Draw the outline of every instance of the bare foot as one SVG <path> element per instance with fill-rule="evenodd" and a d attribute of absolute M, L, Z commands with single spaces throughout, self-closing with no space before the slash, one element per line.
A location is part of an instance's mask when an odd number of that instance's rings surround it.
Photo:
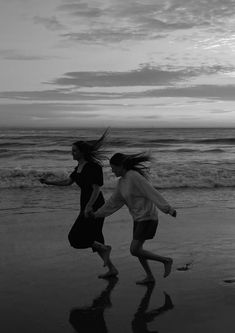
<path fill-rule="evenodd" d="M 164 274 L 164 278 L 166 278 L 171 272 L 172 265 L 173 261 L 170 257 L 169 260 L 168 260 L 164 263 L 164 267 L 165 271 Z"/>
<path fill-rule="evenodd" d="M 105 250 L 101 251 L 103 252 L 103 259 L 104 263 L 103 265 L 104 267 L 108 265 L 107 264 L 110 258 L 110 253 L 112 248 L 110 247 L 112 246 L 107 245 Z"/>
<path fill-rule="evenodd" d="M 145 279 L 137 281 L 136 282 L 137 285 L 146 285 L 155 283 L 155 281 L 154 277 L 146 277 Z"/>
<path fill-rule="evenodd" d="M 112 270 L 111 270 L 103 274 L 98 275 L 98 278 L 105 279 L 107 279 L 117 277 L 118 273 L 119 273 L 118 270 L 114 269 Z"/>

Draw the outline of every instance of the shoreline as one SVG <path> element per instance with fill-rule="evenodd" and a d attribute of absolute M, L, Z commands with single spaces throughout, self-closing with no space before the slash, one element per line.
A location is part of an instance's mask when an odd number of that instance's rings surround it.
<path fill-rule="evenodd" d="M 69 215 L 71 212 L 76 215 L 79 211 L 80 192 L 76 185 L 64 188 L 54 187 L 44 187 L 41 185 L 35 188 L 31 187 L 13 188 L 2 188 L 2 199 L 0 203 L 0 215 L 3 219 L 10 215 L 14 215 L 47 214 L 56 213 L 61 209 L 62 214 Z M 184 210 L 196 208 L 197 209 L 203 209 L 207 208 L 212 210 L 220 208 L 221 210 L 226 209 L 235 209 L 235 192 L 233 188 L 226 187 L 228 188 L 210 188 L 200 189 L 196 188 L 159 189 L 158 190 L 163 196 L 169 202 L 178 210 Z M 111 188 L 106 188 L 105 185 L 102 191 L 106 200 L 110 197 L 115 187 Z"/>

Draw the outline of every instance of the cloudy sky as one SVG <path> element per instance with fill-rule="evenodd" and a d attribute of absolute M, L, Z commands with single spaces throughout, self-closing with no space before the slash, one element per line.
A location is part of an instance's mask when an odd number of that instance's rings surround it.
<path fill-rule="evenodd" d="M 77 0 L 0 0 L 0 126 L 56 127 L 83 126 L 184 127 L 209 126 L 235 127 L 235 0 L 229 0 Z"/>

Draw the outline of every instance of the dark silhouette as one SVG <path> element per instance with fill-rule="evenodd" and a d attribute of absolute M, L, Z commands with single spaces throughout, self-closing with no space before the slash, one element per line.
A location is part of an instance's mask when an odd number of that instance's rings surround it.
<path fill-rule="evenodd" d="M 107 333 L 108 331 L 105 321 L 104 316 L 104 312 L 106 308 L 110 308 L 112 305 L 110 297 L 112 291 L 118 281 L 118 277 L 114 277 L 107 280 L 108 284 L 104 291 L 97 297 L 95 298 L 90 306 L 81 307 L 79 308 L 75 308 L 70 311 L 69 322 L 77 332 L 82 333 Z"/>
<path fill-rule="evenodd" d="M 72 172 L 68 178 L 55 180 L 42 179 L 40 180 L 42 184 L 59 186 L 69 186 L 75 183 L 79 186 L 81 191 L 80 198 L 80 212 L 68 235 L 68 238 L 71 246 L 77 249 L 91 248 L 95 252 L 103 259 L 104 265 L 108 267 L 108 271 L 104 274 L 99 275 L 99 278 L 109 278 L 118 274 L 118 271 L 111 261 L 110 258 L 111 246 L 105 245 L 102 229 L 103 228 L 104 218 L 97 219 L 95 222 L 93 218 L 87 216 L 90 210 L 101 208 L 105 201 L 101 189 L 103 185 L 103 179 L 102 160 L 104 157 L 103 147 L 107 132 L 106 130 L 103 135 L 98 140 L 82 141 L 77 141 L 72 144 L 72 156 L 78 163 L 73 172 Z"/>
<path fill-rule="evenodd" d="M 150 284 L 148 285 L 147 286 L 147 290 L 144 296 L 141 301 L 132 321 L 132 329 L 133 333 L 158 333 L 158 331 L 149 331 L 147 325 L 149 323 L 153 321 L 155 317 L 156 317 L 173 308 L 174 306 L 169 295 L 165 292 L 164 291 L 165 299 L 164 305 L 156 309 L 146 312 L 149 305 L 150 300 L 155 284 Z"/>

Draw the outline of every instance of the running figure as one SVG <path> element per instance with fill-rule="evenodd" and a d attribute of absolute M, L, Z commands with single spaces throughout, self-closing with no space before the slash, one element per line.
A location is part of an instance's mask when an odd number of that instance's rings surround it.
<path fill-rule="evenodd" d="M 107 217 L 120 209 L 123 205 L 127 206 L 134 222 L 133 229 L 133 239 L 130 246 L 130 251 L 132 255 L 137 257 L 146 273 L 146 278 L 135 283 L 142 284 L 154 283 L 155 279 L 149 265 L 148 260 L 158 261 L 164 264 L 164 278 L 170 274 L 173 262 L 172 258 L 158 255 L 144 249 L 143 246 L 145 241 L 154 237 L 158 224 L 158 212 L 156 206 L 163 212 L 172 216 L 176 217 L 176 211 L 170 205 L 150 183 L 147 179 L 147 172 L 148 168 L 145 163 L 151 160 L 149 155 L 145 153 L 135 154 L 130 155 L 119 153 L 115 153 L 110 160 L 110 164 L 112 171 L 116 177 L 120 177 L 116 189 L 107 202 L 95 212 L 90 212 L 89 215 L 96 218 Z"/>
<path fill-rule="evenodd" d="M 100 150 L 103 146 L 107 131 L 96 141 L 77 141 L 72 144 L 72 153 L 73 159 L 78 161 L 78 164 L 68 178 L 63 180 L 53 180 L 53 181 L 41 179 L 41 183 L 48 185 L 69 186 L 75 182 L 81 189 L 80 198 L 80 211 L 79 215 L 71 229 L 68 236 L 69 241 L 72 247 L 79 249 L 92 247 L 93 252 L 97 252 L 99 256 L 103 259 L 104 265 L 108 267 L 108 271 L 104 274 L 97 276 L 100 278 L 110 278 L 118 275 L 118 271 L 111 261 L 110 258 L 111 246 L 104 245 L 104 239 L 102 231 L 104 220 L 104 218 L 98 218 L 95 222 L 93 218 L 88 216 L 88 213 L 101 207 L 105 203 L 101 188 L 103 184 L 103 173 L 101 163 L 104 156 L 103 151 Z"/>

